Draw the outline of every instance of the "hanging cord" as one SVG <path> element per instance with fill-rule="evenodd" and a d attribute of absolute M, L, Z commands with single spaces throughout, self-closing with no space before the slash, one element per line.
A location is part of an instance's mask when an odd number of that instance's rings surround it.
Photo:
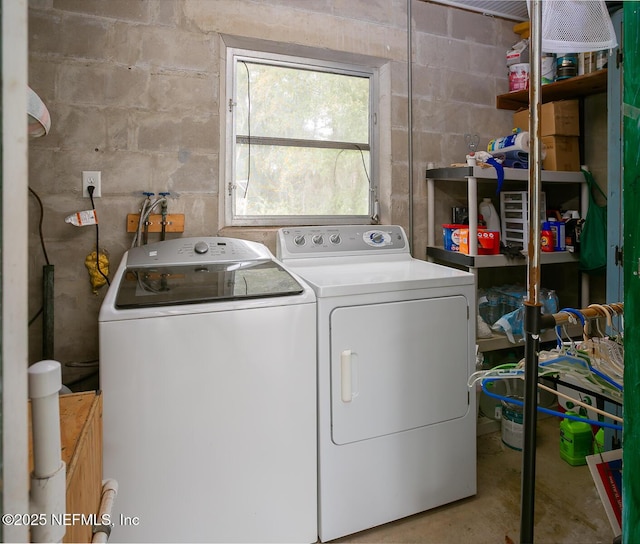
<path fill-rule="evenodd" d="M 366 177 L 370 195 L 373 195 L 373 207 L 371 217 L 371 221 L 379 222 L 379 205 L 378 200 L 371 182 L 371 178 L 367 169 L 367 165 L 364 157 L 364 153 L 361 145 L 354 143 L 352 145 L 359 151 L 364 173 Z M 339 158 L 343 152 L 347 151 L 347 148 L 340 150 L 336 157 L 333 170 L 333 177 L 334 185 L 337 181 L 337 167 Z"/>
<path fill-rule="evenodd" d="M 42 202 L 39 196 L 34 190 L 29 187 L 29 191 L 34 197 L 37 201 L 39 206 L 40 212 L 38 228 L 40 241 L 44 256 L 46 264 L 50 266 L 50 263 L 44 240 L 43 231 L 42 227 L 43 223 L 44 211 Z"/>
<path fill-rule="evenodd" d="M 99 235 L 99 226 L 97 221 L 95 225 L 96 229 L 96 269 L 105 280 L 108 286 L 110 286 L 110 282 L 109 279 L 100 268 L 100 258 Z M 90 199 L 92 208 L 94 211 L 96 210 L 93 197 L 94 187 L 95 186 L 89 185 L 87 189 Z"/>
<path fill-rule="evenodd" d="M 247 180 L 244 193 L 244 198 L 246 199 L 248 191 L 250 179 L 251 171 L 251 103 L 250 80 L 250 74 L 249 69 L 245 61 L 241 61 L 244 66 L 247 73 L 247 124 L 248 148 L 247 171 Z"/>
<path fill-rule="evenodd" d="M 49 259 L 48 254 L 44 240 L 43 231 L 43 226 L 44 210 L 42 201 L 37 193 L 29 186 L 29 191 L 36 200 L 38 204 L 39 208 L 39 217 L 38 228 L 40 241 L 42 249 L 46 264 L 48 266 L 51 264 Z M 44 311 L 44 307 L 42 305 L 34 316 L 28 321 L 28 326 L 31 326 L 36 320 Z"/>

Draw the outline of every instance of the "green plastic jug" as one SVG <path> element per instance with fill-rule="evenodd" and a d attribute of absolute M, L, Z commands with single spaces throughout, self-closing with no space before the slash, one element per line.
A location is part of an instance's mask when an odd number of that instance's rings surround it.
<path fill-rule="evenodd" d="M 586 456 L 593 454 L 593 435 L 590 423 L 564 418 L 560 424 L 560 457 L 572 466 L 586 465 Z M 568 411 L 566 414 L 576 417 L 580 417 L 577 413 Z"/>

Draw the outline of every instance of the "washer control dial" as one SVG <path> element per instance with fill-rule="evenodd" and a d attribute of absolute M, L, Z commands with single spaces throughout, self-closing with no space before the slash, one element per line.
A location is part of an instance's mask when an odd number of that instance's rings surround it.
<path fill-rule="evenodd" d="M 324 241 L 323 235 L 319 234 L 315 234 L 317 235 L 313 235 L 312 240 L 313 243 L 317 245 L 321 245 L 325 242 Z"/>
<path fill-rule="evenodd" d="M 332 234 L 330 237 L 330 242 L 333 244 L 339 244 L 341 243 L 341 239 L 340 235 L 336 233 L 337 234 Z"/>
<path fill-rule="evenodd" d="M 206 242 L 202 241 L 199 241 L 195 243 L 194 248 L 195 253 L 200 254 L 204 254 L 208 252 L 209 250 L 209 246 Z"/>
<path fill-rule="evenodd" d="M 297 246 L 304 246 L 306 242 L 306 239 L 304 235 L 298 235 L 294 237 L 294 244 Z"/>
<path fill-rule="evenodd" d="M 363 234 L 363 238 L 364 242 L 370 246 L 376 247 L 385 246 L 391 244 L 391 236 L 386 232 L 379 230 L 371 230 L 373 231 L 368 231 Z"/>

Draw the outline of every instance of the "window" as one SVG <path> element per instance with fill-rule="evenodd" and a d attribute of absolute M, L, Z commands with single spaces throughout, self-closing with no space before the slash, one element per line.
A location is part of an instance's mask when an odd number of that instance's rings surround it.
<path fill-rule="evenodd" d="M 370 223 L 375 211 L 376 194 L 375 151 L 373 114 L 376 95 L 376 69 L 230 48 L 227 57 L 228 95 L 227 108 L 227 165 L 225 199 L 226 225 L 269 225 Z"/>

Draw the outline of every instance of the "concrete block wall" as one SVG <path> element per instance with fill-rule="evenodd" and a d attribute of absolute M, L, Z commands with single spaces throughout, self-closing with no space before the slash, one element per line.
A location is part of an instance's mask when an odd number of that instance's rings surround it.
<path fill-rule="evenodd" d="M 66 215 L 91 206 L 81 195 L 82 170 L 102 171 L 102 198 L 95 200 L 100 222 L 100 246 L 109 252 L 113 271 L 133 239 L 126 231 L 126 214 L 138 212 L 143 191 L 171 191 L 169 212 L 186 214 L 185 236 L 222 234 L 258 240 L 275 249 L 274 229 L 225 229 L 219 214 L 220 163 L 223 158 L 220 104 L 223 85 L 223 34 L 329 50 L 341 55 L 365 55 L 382 59 L 388 113 L 381 116 L 383 145 L 381 191 L 381 222 L 399 224 L 409 229 L 409 207 L 413 206 L 414 255 L 424 259 L 426 240 L 426 189 L 423 174 L 428 161 L 441 165 L 464 161 L 466 132 L 479 133 L 482 146 L 511 130 L 511 112 L 495 110 L 495 96 L 508 90 L 503 54 L 516 39 L 511 22 L 420 0 L 411 0 L 413 50 L 408 55 L 407 0 L 29 0 L 29 84 L 47 104 L 52 120 L 51 134 L 29 143 L 29 186 L 39 195 L 44 207 L 42 230 L 49 261 L 55 265 L 55 358 L 63 363 L 95 360 L 98 356 L 98 311 L 106 290 L 92 294 L 84 259 L 96 246 L 96 230 L 64 224 Z M 39 204 L 30 198 L 30 315 L 35 315 L 41 305 L 41 275 L 45 260 L 38 233 Z M 30 361 L 41 359 L 41 319 L 36 319 L 30 329 Z M 411 94 L 413 111 L 413 165 L 408 164 L 408 101 Z M 446 218 L 457 198 L 440 189 L 438 213 Z M 412 93 L 408 88 L 408 58 L 413 64 Z M 409 167 L 414 175 L 414 195 L 409 195 Z"/>

